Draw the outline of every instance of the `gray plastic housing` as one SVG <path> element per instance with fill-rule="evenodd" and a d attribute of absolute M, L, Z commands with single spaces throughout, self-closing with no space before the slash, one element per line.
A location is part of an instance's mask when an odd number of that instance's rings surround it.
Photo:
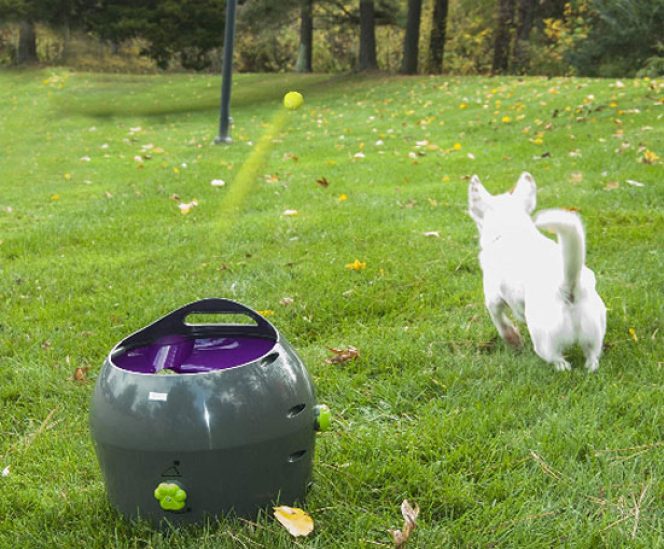
<path fill-rule="evenodd" d="M 275 503 L 290 505 L 304 498 L 311 480 L 315 440 L 316 404 L 314 387 L 304 365 L 294 350 L 277 330 L 256 312 L 230 300 L 212 298 L 195 302 L 177 310 L 119 343 L 106 359 L 97 380 L 90 411 L 90 429 L 110 502 L 127 518 L 143 518 L 153 522 L 189 523 L 229 513 L 244 517 L 255 517 L 259 510 Z M 160 337 L 197 331 L 206 336 L 220 336 L 237 332 L 238 326 L 222 325 L 192 327 L 185 323 L 186 316 L 195 312 L 229 312 L 245 314 L 257 320 L 258 332 L 274 339 L 274 346 L 265 356 L 243 365 L 207 373 L 163 375 L 138 373 L 119 368 L 112 358 L 136 345 L 154 342 Z M 161 482 L 175 483 L 186 492 L 185 506 L 179 511 L 164 510 L 153 493 Z M 242 332 L 254 327 L 240 326 Z"/>

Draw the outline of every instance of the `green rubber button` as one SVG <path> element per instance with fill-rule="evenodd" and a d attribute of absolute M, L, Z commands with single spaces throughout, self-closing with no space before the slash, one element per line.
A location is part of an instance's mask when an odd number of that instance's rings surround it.
<path fill-rule="evenodd" d="M 323 432 L 329 430 L 331 426 L 331 422 L 332 416 L 330 409 L 327 405 L 319 405 L 315 407 L 316 413 L 316 422 L 315 426 L 316 430 Z"/>
<path fill-rule="evenodd" d="M 177 484 L 173 483 L 161 482 L 154 491 L 154 496 L 158 501 L 162 509 L 169 511 L 179 511 L 184 507 L 187 496 L 186 491 Z"/>

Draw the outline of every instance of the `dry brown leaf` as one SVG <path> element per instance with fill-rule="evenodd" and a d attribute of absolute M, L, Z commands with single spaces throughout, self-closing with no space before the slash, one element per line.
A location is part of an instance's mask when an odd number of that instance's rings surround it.
<path fill-rule="evenodd" d="M 401 510 L 404 520 L 404 524 L 402 530 L 389 529 L 395 545 L 395 548 L 400 549 L 404 548 L 411 534 L 414 530 L 416 526 L 416 521 L 420 510 L 418 505 L 413 508 L 407 500 L 404 500 L 401 505 Z"/>
<path fill-rule="evenodd" d="M 359 350 L 349 345 L 349 347 L 345 349 L 331 348 L 328 349 L 334 354 L 334 356 L 325 360 L 325 363 L 330 364 L 338 364 L 347 362 L 353 360 L 357 359 L 359 356 Z"/>
<path fill-rule="evenodd" d="M 316 180 L 316 183 L 320 186 L 324 188 L 326 188 L 329 186 L 329 182 L 326 177 L 321 177 Z"/>
<path fill-rule="evenodd" d="M 286 506 L 273 507 L 274 515 L 278 522 L 284 526 L 292 536 L 296 537 L 309 535 L 314 530 L 314 522 L 311 516 L 303 510 L 299 508 L 294 508 Z"/>
<path fill-rule="evenodd" d="M 74 381 L 82 383 L 87 381 L 87 372 L 89 371 L 89 367 L 77 367 L 74 372 L 73 379 Z"/>

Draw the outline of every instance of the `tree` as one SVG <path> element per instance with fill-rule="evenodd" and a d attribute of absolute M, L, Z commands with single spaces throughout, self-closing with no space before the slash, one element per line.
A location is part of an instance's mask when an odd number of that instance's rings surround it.
<path fill-rule="evenodd" d="M 432 73 L 442 73 L 443 69 L 443 63 L 446 35 L 446 31 L 449 2 L 448 0 L 434 0 L 431 31 L 430 36 L 430 46 L 429 50 L 430 64 L 430 69 Z"/>
<path fill-rule="evenodd" d="M 171 1 L 149 0 L 99 0 L 91 11 L 87 19 L 88 27 L 102 38 L 117 42 L 130 38 L 139 37 L 148 40 L 148 45 L 143 52 L 155 60 L 159 68 L 167 68 L 172 58 L 177 55 L 183 67 L 198 70 L 205 68 L 211 64 L 208 53 L 221 45 L 225 19 L 225 0 L 185 0 Z"/>
<path fill-rule="evenodd" d="M 298 72 L 308 73 L 312 72 L 313 40 L 313 0 L 302 0 L 300 15 L 300 40 L 298 56 L 296 63 L 295 70 Z"/>
<path fill-rule="evenodd" d="M 400 72 L 404 74 L 413 74 L 417 73 L 418 64 L 419 42 L 420 21 L 421 17 L 422 0 L 408 0 L 408 9 L 406 31 L 404 41 L 402 66 Z"/>
<path fill-rule="evenodd" d="M 580 74 L 592 76 L 632 76 L 649 61 L 656 63 L 658 58 L 661 67 L 662 47 L 662 29 L 664 29 L 664 2 L 660 0 L 594 0 L 587 5 L 581 4 L 576 12 L 571 5 L 567 17 L 569 25 L 582 20 L 587 28 L 585 38 L 577 42 L 567 58 Z"/>
<path fill-rule="evenodd" d="M 375 24 L 374 0 L 360 0 L 359 6 L 360 22 L 360 33 L 358 63 L 358 67 L 360 71 L 375 70 L 378 68 L 376 53 Z"/>
<path fill-rule="evenodd" d="M 37 63 L 38 59 L 37 54 L 35 26 L 33 21 L 26 19 L 19 23 L 19 39 L 16 54 L 16 63 L 20 65 Z"/>
<path fill-rule="evenodd" d="M 57 26 L 65 23 L 76 13 L 80 12 L 83 0 L 0 0 L 0 20 L 9 20 L 17 23 L 19 27 L 19 38 L 16 53 L 16 64 L 36 63 L 38 59 L 35 27 L 35 23 L 43 23 Z"/>
<path fill-rule="evenodd" d="M 494 45 L 494 51 L 492 69 L 493 74 L 507 72 L 509 65 L 510 47 L 514 16 L 515 0 L 498 0 L 498 5 L 497 24 Z"/>
<path fill-rule="evenodd" d="M 533 26 L 533 22 L 535 6 L 535 0 L 518 0 L 517 13 L 517 21 L 515 41 L 513 53 L 513 71 L 519 73 L 526 73 L 528 66 L 528 45 L 531 31 Z"/>

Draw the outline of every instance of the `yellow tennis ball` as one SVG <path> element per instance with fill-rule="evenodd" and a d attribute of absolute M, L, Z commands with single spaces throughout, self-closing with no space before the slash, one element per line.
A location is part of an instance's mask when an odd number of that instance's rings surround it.
<path fill-rule="evenodd" d="M 294 91 L 292 91 L 285 94 L 283 101 L 285 107 L 289 110 L 294 110 L 298 109 L 302 105 L 304 101 L 303 97 L 301 93 Z"/>

